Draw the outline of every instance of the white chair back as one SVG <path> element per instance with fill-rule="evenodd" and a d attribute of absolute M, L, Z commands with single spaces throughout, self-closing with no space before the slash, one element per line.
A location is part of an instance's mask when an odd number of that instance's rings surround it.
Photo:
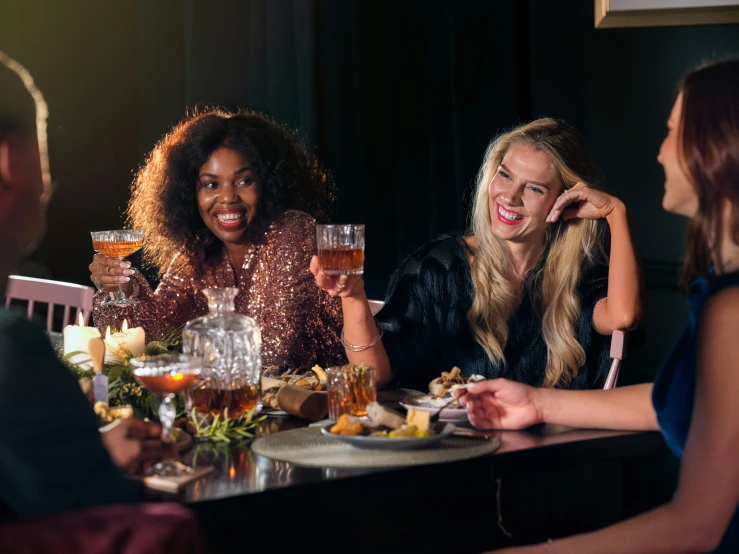
<path fill-rule="evenodd" d="M 27 301 L 27 316 L 31 320 L 36 302 L 48 304 L 47 317 L 47 331 L 52 332 L 54 320 L 54 309 L 56 305 L 64 306 L 62 326 L 78 320 L 78 313 L 82 312 L 84 321 L 88 323 L 93 305 L 94 288 L 70 283 L 26 277 L 10 275 L 6 293 L 5 308 L 9 307 L 12 300 L 22 300 Z M 74 318 L 70 320 L 70 314 L 71 308 L 76 308 Z"/>

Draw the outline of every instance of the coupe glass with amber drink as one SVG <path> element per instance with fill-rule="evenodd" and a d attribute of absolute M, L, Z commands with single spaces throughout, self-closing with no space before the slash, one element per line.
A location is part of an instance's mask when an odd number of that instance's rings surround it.
<path fill-rule="evenodd" d="M 185 391 L 194 385 L 201 370 L 201 362 L 196 358 L 191 356 L 179 354 L 167 354 L 156 356 L 143 356 L 131 359 L 132 373 L 141 386 L 153 393 L 163 397 L 158 412 L 162 428 L 161 438 L 163 442 L 169 443 L 173 442 L 172 429 L 177 411 L 174 403 L 175 395 Z M 150 468 L 149 473 L 161 476 L 174 475 L 185 473 L 191 473 L 192 469 L 174 460 L 165 460 Z"/>
<path fill-rule="evenodd" d="M 365 226 L 360 224 L 337 224 L 333 225 L 316 225 L 319 268 L 329 275 L 341 275 L 362 274 L 364 264 Z"/>
<path fill-rule="evenodd" d="M 108 231 L 97 231 L 91 232 L 94 251 L 118 260 L 123 260 L 143 247 L 143 230 L 110 230 Z M 101 303 L 102 306 L 113 305 L 124 306 L 132 304 L 139 303 L 135 300 L 126 298 L 122 285 L 118 284 L 118 295 Z"/>

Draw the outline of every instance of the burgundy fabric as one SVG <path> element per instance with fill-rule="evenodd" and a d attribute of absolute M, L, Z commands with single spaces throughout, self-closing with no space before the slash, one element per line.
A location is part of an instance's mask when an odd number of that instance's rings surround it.
<path fill-rule="evenodd" d="M 155 503 L 97 506 L 40 517 L 18 520 L 0 525 L 0 551 L 4 554 L 161 554 L 167 553 L 206 554 L 207 550 L 204 537 L 197 519 L 192 512 L 177 504 Z"/>

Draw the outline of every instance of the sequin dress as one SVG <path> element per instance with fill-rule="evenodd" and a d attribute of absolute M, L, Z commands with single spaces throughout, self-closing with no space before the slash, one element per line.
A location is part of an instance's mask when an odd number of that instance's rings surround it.
<path fill-rule="evenodd" d="M 339 337 L 343 322 L 340 299 L 331 297 L 318 288 L 309 269 L 310 260 L 316 251 L 315 219 L 303 212 L 288 210 L 272 222 L 260 243 L 247 245 L 243 267 L 238 284 L 224 248 L 220 256 L 204 263 L 197 263 L 180 254 L 175 257 L 156 290 L 152 290 L 145 278 L 137 271 L 133 277 L 133 295 L 140 303 L 123 307 L 99 305 L 108 295 L 99 291 L 95 296 L 93 316 L 95 324 L 103 334 L 107 326 L 118 329 L 125 317 L 130 325 L 144 327 L 147 342 L 161 337 L 164 333 L 208 312 L 206 297 L 199 291 L 211 287 L 237 287 L 241 290 L 235 299 L 235 311 L 253 317 L 262 328 L 262 365 L 291 368 L 319 363 L 322 367 L 346 363 L 344 349 Z"/>

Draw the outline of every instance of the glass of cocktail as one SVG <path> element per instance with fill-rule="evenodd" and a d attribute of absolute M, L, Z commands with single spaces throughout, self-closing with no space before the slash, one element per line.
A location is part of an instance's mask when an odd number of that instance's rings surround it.
<path fill-rule="evenodd" d="M 162 428 L 161 438 L 163 442 L 169 443 L 173 442 L 172 429 L 177 411 L 174 403 L 175 395 L 189 389 L 196 381 L 201 369 L 202 364 L 200 360 L 192 356 L 181 354 L 166 354 L 155 356 L 143 356 L 131 359 L 132 373 L 141 386 L 153 393 L 163 397 L 158 412 Z M 174 460 L 165 460 L 150 468 L 149 473 L 161 476 L 174 475 L 185 473 L 191 473 L 192 469 Z"/>
<path fill-rule="evenodd" d="M 143 244 L 143 230 L 110 230 L 108 231 L 97 231 L 91 232 L 91 236 L 94 250 L 97 252 L 118 260 L 122 260 L 142 248 Z M 122 285 L 118 285 L 118 294 L 109 300 L 102 302 L 102 306 L 113 305 L 123 306 L 138 303 L 136 300 L 127 298 L 123 290 Z"/>

